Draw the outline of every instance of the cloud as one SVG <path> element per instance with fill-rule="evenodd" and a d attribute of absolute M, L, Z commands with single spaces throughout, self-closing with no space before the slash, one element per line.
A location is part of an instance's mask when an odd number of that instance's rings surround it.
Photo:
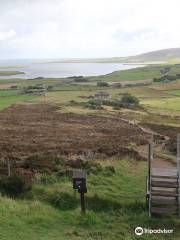
<path fill-rule="evenodd" d="M 13 38 L 16 34 L 16 32 L 15 31 L 11 29 L 11 30 L 4 32 L 0 32 L 0 41 L 8 40 L 9 39 Z"/>
<path fill-rule="evenodd" d="M 0 18 L 0 53 L 1 58 L 46 58 L 97 57 L 120 56 L 131 55 L 147 51 L 180 46 L 180 33 L 178 30 L 180 26 L 180 17 L 179 13 L 180 5 L 180 0 L 153 0 L 149 1 L 139 0 L 65 0 L 0 0 L 1 13 Z"/>

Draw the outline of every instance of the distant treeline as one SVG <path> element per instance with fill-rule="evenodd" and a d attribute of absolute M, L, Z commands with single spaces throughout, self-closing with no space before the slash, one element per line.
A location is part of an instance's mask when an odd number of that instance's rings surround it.
<path fill-rule="evenodd" d="M 180 78 L 180 73 L 179 73 L 175 75 L 165 75 L 161 77 L 152 79 L 155 81 L 153 82 L 162 82 L 160 81 L 167 82 L 176 80 Z"/>

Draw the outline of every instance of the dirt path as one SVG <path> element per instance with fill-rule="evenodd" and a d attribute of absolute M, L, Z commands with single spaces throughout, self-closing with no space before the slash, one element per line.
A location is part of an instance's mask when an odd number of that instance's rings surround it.
<path fill-rule="evenodd" d="M 152 164 L 152 173 L 155 175 L 176 175 L 177 173 L 177 165 L 173 161 L 168 159 L 169 158 L 164 158 L 157 156 L 155 156 L 153 161 Z M 167 142 L 170 138 L 161 134 L 156 133 L 156 132 L 144 127 L 139 126 L 139 127 L 143 132 L 147 133 L 152 134 L 155 136 L 161 137 L 161 139 L 164 139 L 160 144 L 156 143 L 156 145 L 154 149 L 155 153 L 157 148 L 162 148 L 163 144 L 167 143 Z M 148 157 L 148 146 L 146 145 L 142 145 L 137 148 L 140 155 L 146 158 Z"/>

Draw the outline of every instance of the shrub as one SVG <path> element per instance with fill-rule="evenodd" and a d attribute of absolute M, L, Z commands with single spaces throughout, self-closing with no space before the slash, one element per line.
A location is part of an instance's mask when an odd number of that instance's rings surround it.
<path fill-rule="evenodd" d="M 163 82 L 168 81 L 173 81 L 177 79 L 178 78 L 178 74 L 174 75 L 165 75 L 159 78 L 154 78 L 154 80 L 153 78 L 154 82 L 158 82 L 165 81 Z"/>
<path fill-rule="evenodd" d="M 93 110 L 104 110 L 104 108 L 103 107 L 98 105 L 99 106 L 88 104 L 86 104 L 85 107 L 90 109 Z"/>
<path fill-rule="evenodd" d="M 29 179 L 26 178 L 20 175 L 16 175 L 16 174 L 9 177 L 2 177 L 0 180 L 0 189 L 1 193 L 7 195 L 11 197 L 17 197 L 22 194 L 30 190 L 31 190 L 32 185 Z"/>
<path fill-rule="evenodd" d="M 162 81 L 161 78 L 153 78 L 154 83 L 155 82 L 159 82 Z"/>
<path fill-rule="evenodd" d="M 163 74 L 164 74 L 170 71 L 171 69 L 171 67 L 165 67 L 159 71 Z"/>
<path fill-rule="evenodd" d="M 176 80 L 176 76 L 172 75 L 165 75 L 164 78 L 164 80 L 167 80 L 172 81 Z"/>
<path fill-rule="evenodd" d="M 49 85 L 47 88 L 48 92 L 49 91 L 53 90 L 53 86 Z"/>
<path fill-rule="evenodd" d="M 111 175 L 115 174 L 115 170 L 114 166 L 106 166 L 104 172 L 104 174 L 108 176 L 113 176 Z"/>
<path fill-rule="evenodd" d="M 121 103 L 124 105 L 128 105 L 126 106 L 131 105 L 137 106 L 138 104 L 139 106 L 139 102 L 138 98 L 135 97 L 128 93 L 125 93 L 122 98 L 121 101 Z"/>
<path fill-rule="evenodd" d="M 104 108 L 102 106 L 101 101 L 97 100 L 89 100 L 87 104 L 86 103 L 85 107 L 93 110 L 103 110 Z"/>
<path fill-rule="evenodd" d="M 113 110 L 120 110 L 121 109 L 120 106 L 113 106 Z"/>
<path fill-rule="evenodd" d="M 84 82 L 88 82 L 88 79 L 82 76 L 76 76 L 78 77 L 74 77 L 74 81 L 78 83 L 79 81 L 79 83 Z"/>
<path fill-rule="evenodd" d="M 102 104 L 108 106 L 113 106 L 115 101 L 111 100 L 102 100 Z"/>
<path fill-rule="evenodd" d="M 12 87 L 11 85 L 11 89 L 18 89 L 18 86 L 17 85 L 13 85 Z"/>
<path fill-rule="evenodd" d="M 97 82 L 97 86 L 102 87 L 109 87 L 109 84 L 107 82 L 99 81 Z"/>
<path fill-rule="evenodd" d="M 92 105 L 99 106 L 101 105 L 101 101 L 97 100 L 89 100 L 88 103 Z"/>

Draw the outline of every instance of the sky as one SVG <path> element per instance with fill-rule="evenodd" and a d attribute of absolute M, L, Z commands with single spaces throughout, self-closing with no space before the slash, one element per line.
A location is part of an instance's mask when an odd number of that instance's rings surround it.
<path fill-rule="evenodd" d="M 87 58 L 127 56 L 160 49 L 180 47 L 180 0 L 0 0 L 0 59 L 35 58 L 39 59 L 72 58 Z"/>

